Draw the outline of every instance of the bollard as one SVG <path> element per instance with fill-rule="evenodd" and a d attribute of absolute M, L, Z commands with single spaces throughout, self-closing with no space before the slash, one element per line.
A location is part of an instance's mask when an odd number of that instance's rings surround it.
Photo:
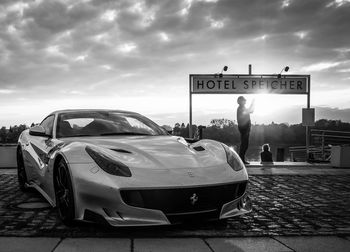
<path fill-rule="evenodd" d="M 277 152 L 276 159 L 277 162 L 284 162 L 284 155 L 285 151 L 284 148 L 277 148 Z"/>
<path fill-rule="evenodd" d="M 207 127 L 205 126 L 200 125 L 198 128 L 199 130 L 199 139 L 203 139 L 203 129 L 204 129 Z"/>

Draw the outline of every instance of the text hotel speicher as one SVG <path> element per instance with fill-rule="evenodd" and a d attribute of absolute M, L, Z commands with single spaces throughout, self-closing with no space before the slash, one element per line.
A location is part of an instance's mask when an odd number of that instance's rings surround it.
<path fill-rule="evenodd" d="M 192 92 L 195 93 L 261 93 L 259 92 L 268 93 L 277 93 L 300 94 L 305 94 L 307 91 L 306 78 L 251 78 L 247 77 L 239 78 L 218 78 L 198 77 L 196 76 L 192 81 Z"/>

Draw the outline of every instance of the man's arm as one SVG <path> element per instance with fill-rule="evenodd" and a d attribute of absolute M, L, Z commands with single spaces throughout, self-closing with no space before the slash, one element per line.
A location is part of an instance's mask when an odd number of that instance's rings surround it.
<path fill-rule="evenodd" d="M 253 113 L 255 108 L 255 99 L 253 99 L 251 104 L 248 110 L 249 113 Z"/>

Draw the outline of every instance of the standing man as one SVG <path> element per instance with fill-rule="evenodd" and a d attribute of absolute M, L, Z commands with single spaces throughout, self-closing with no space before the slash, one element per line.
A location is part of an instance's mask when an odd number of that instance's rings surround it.
<path fill-rule="evenodd" d="M 249 108 L 245 108 L 246 100 L 243 96 L 239 96 L 236 102 L 240 105 L 237 109 L 237 117 L 238 127 L 241 137 L 241 143 L 239 153 L 240 158 L 241 158 L 245 165 L 250 163 L 245 160 L 245 154 L 248 148 L 249 142 L 249 138 L 251 125 L 250 114 L 253 113 L 254 109 L 254 99 L 252 102 Z"/>

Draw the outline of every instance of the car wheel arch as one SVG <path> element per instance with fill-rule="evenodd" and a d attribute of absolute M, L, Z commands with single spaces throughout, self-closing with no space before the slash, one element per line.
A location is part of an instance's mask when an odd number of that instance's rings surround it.
<path fill-rule="evenodd" d="M 17 158 L 20 152 L 22 152 L 22 148 L 20 144 L 17 145 L 17 146 L 16 152 Z M 21 154 L 22 154 L 23 153 L 21 153 Z"/>
<path fill-rule="evenodd" d="M 73 202 L 74 212 L 74 216 L 76 216 L 72 219 L 75 219 L 77 215 L 76 201 L 75 188 L 73 182 L 72 172 L 71 171 L 68 163 L 66 159 L 62 153 L 59 153 L 55 158 L 53 166 L 53 174 L 52 178 L 54 180 L 52 181 L 55 193 L 54 194 L 54 199 L 55 205 L 57 208 L 56 192 L 56 188 L 55 179 L 57 172 L 59 164 L 62 160 L 65 162 L 67 170 L 69 174 L 72 186 Z M 68 225 L 67 223 L 66 225 Z"/>
<path fill-rule="evenodd" d="M 28 182 L 28 178 L 27 173 L 25 168 L 25 164 L 23 155 L 23 151 L 21 146 L 20 143 L 17 147 L 16 152 L 16 157 L 17 173 L 17 177 L 20 188 L 23 192 L 27 191 L 28 189 L 27 185 L 26 185 Z"/>
<path fill-rule="evenodd" d="M 73 184 L 73 179 L 72 174 L 70 170 L 70 168 L 67 161 L 65 157 L 60 152 L 55 158 L 53 166 L 53 172 L 52 181 L 54 188 L 54 190 L 56 190 L 55 186 L 55 182 L 54 180 L 57 172 L 58 166 L 58 165 L 62 159 L 65 163 L 66 163 L 69 174 L 72 184 Z M 75 188 L 73 185 L 73 195 L 75 196 Z M 55 205 L 57 205 L 56 200 L 56 196 L 55 199 Z"/>
<path fill-rule="evenodd" d="M 72 177 L 72 175 L 70 171 L 68 163 L 66 159 L 62 153 L 60 153 L 56 155 L 53 166 L 53 179 L 56 174 L 58 165 L 61 160 L 63 160 L 66 164 L 71 177 Z"/>

